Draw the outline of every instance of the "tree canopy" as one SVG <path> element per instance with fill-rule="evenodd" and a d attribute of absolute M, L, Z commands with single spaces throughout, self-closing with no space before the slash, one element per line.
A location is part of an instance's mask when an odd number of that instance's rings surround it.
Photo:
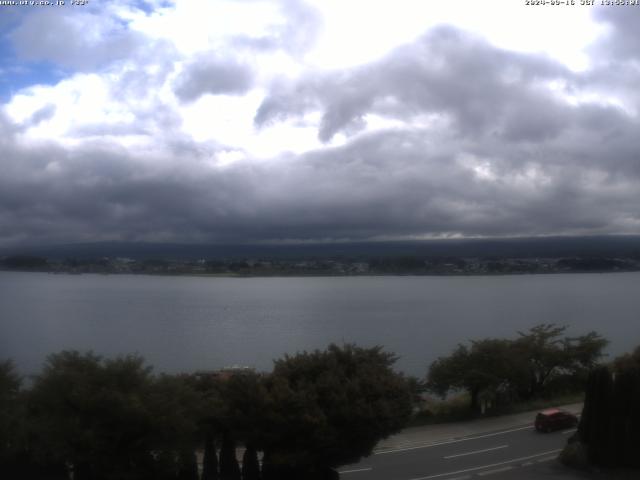
<path fill-rule="evenodd" d="M 632 353 L 628 353 L 620 356 L 615 359 L 613 364 L 615 373 L 620 373 L 626 371 L 640 371 L 640 346 L 637 346 Z"/>
<path fill-rule="evenodd" d="M 89 352 L 64 351 L 50 356 L 28 390 L 20 391 L 20 380 L 10 362 L 0 363 L 0 476 L 7 472 L 16 478 L 47 480 L 68 478 L 71 470 L 75 480 L 195 480 L 198 476 L 195 451 L 205 449 L 204 465 L 207 479 L 254 479 L 259 477 L 258 450 L 264 453 L 262 473 L 264 479 L 273 478 L 334 478 L 333 467 L 355 461 L 371 452 L 378 440 L 403 428 L 411 412 L 411 388 L 405 378 L 391 369 L 396 357 L 380 349 L 330 345 L 326 350 L 287 356 L 275 362 L 273 372 L 262 374 L 247 372 L 228 376 L 208 375 L 154 375 L 143 359 L 135 355 L 107 359 Z M 241 472 L 236 457 L 236 445 L 246 446 L 245 463 Z M 28 442 L 17 442 L 23 436 Z"/>
<path fill-rule="evenodd" d="M 396 359 L 394 355 L 385 352 L 379 347 L 365 349 L 350 345 L 340 346 L 330 345 L 327 350 L 301 353 L 276 361 L 272 375 L 267 380 L 269 405 L 266 410 L 268 429 L 261 441 L 267 459 L 273 464 L 291 466 L 298 469 L 320 470 L 354 462 L 369 454 L 379 440 L 399 430 L 406 424 L 411 412 L 411 393 L 405 379 L 391 368 Z"/>
<path fill-rule="evenodd" d="M 148 466 L 151 443 L 150 433 L 158 419 L 153 417 L 147 409 L 147 394 L 151 381 L 150 370 L 140 357 L 130 356 L 107 361 L 91 353 L 81 354 L 77 352 L 66 351 L 49 357 L 42 373 L 36 377 L 30 395 L 30 413 L 33 421 L 38 449 L 44 454 L 56 460 L 73 464 L 76 480 L 87 478 L 121 478 L 124 472 L 134 478 Z"/>
<path fill-rule="evenodd" d="M 465 390 L 470 394 L 471 410 L 478 411 L 480 407 L 479 403 L 480 393 L 489 391 L 497 392 L 503 389 L 508 389 L 513 382 L 513 378 L 517 371 L 513 367 L 513 347 L 510 341 L 499 339 L 486 339 L 477 341 L 472 341 L 470 347 L 459 345 L 450 356 L 440 358 L 431 364 L 428 375 L 428 389 L 444 397 L 451 390 Z"/>
<path fill-rule="evenodd" d="M 491 338 L 471 341 L 469 346 L 459 344 L 449 356 L 440 357 L 430 365 L 427 376 L 427 387 L 433 392 L 442 396 L 452 391 L 459 390 L 468 391 L 470 398 L 470 408 L 474 411 L 480 410 L 480 396 L 484 394 L 497 402 L 503 401 L 510 402 L 516 399 L 530 399 L 549 393 L 553 379 L 570 377 L 579 383 L 586 380 L 587 373 L 603 357 L 603 350 L 608 342 L 594 331 L 578 337 L 563 336 L 567 327 L 550 324 L 540 324 L 525 332 L 518 332 L 518 337 L 514 339 L 495 339 Z"/>
<path fill-rule="evenodd" d="M 604 466 L 640 468 L 640 411 L 638 407 L 640 403 L 640 346 L 634 352 L 617 358 L 610 367 L 602 366 L 593 370 L 589 376 L 585 396 L 585 400 L 576 439 L 584 450 L 589 461 L 594 464 Z"/>
<path fill-rule="evenodd" d="M 23 411 L 20 404 L 20 395 L 21 379 L 15 370 L 13 363 L 9 360 L 0 362 L 0 463 L 13 453 L 20 449 L 20 440 L 24 433 L 23 428 L 22 419 Z"/>

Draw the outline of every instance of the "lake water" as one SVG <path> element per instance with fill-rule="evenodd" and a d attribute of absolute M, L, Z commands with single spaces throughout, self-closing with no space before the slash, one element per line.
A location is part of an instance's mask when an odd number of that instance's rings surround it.
<path fill-rule="evenodd" d="M 325 347 L 331 342 L 354 342 L 362 346 L 381 345 L 400 356 L 396 368 L 410 374 L 422 376 L 432 360 L 451 351 L 460 341 L 488 337 L 514 337 L 517 332 L 543 322 L 568 325 L 570 335 L 596 330 L 611 341 L 608 351 L 615 356 L 640 344 L 640 273 L 449 277 L 316 277 L 294 278 L 223 278 L 114 275 L 64 275 L 0 272 L 0 358 L 12 357 L 23 374 L 38 372 L 47 354 L 66 349 L 90 350 L 109 356 L 124 353 L 140 353 L 159 371 L 175 372 L 217 368 L 237 364 L 269 371 L 273 359 L 287 353 Z"/>

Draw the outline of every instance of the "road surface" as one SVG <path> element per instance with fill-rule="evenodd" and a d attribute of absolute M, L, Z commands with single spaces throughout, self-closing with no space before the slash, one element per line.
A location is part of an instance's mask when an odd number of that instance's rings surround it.
<path fill-rule="evenodd" d="M 539 433 L 532 427 L 535 411 L 530 413 L 457 424 L 410 429 L 379 445 L 373 455 L 356 464 L 340 468 L 341 480 L 460 480 L 485 479 L 492 480 L 552 478 L 571 478 L 573 474 L 558 463 L 557 456 L 575 429 L 568 429 L 546 434 Z M 573 405 L 564 407 L 576 413 L 580 412 L 580 405 Z"/>

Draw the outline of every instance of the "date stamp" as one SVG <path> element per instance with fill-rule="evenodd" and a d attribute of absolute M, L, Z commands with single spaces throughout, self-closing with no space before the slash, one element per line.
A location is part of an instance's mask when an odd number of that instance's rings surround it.
<path fill-rule="evenodd" d="M 39 7 L 48 7 L 81 6 L 85 6 L 89 4 L 89 0 L 0 0 L 0 7 L 7 6 Z"/>
<path fill-rule="evenodd" d="M 640 0 L 524 0 L 524 4 L 527 6 L 535 6 L 539 5 L 550 6 L 640 6 Z"/>

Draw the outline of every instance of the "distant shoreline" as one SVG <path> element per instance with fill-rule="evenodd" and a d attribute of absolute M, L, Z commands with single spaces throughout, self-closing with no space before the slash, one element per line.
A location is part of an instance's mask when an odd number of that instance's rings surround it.
<path fill-rule="evenodd" d="M 260 256 L 207 257 L 184 259 L 173 259 L 161 256 L 157 257 L 94 256 L 85 258 L 71 255 L 62 259 L 47 256 L 17 255 L 0 257 L 0 269 L 11 271 L 34 271 L 58 274 L 123 274 L 182 275 L 216 277 L 310 277 L 389 276 L 481 276 L 565 273 L 606 273 L 640 271 L 640 254 L 626 255 L 574 255 L 538 257 L 501 255 L 497 256 L 432 256 L 413 254 L 379 256 L 361 254 L 356 255 L 306 256 L 287 258 Z"/>
<path fill-rule="evenodd" d="M 607 274 L 638 273 L 640 269 L 618 270 L 561 271 L 552 271 L 510 272 L 444 273 L 415 273 L 411 272 L 403 273 L 372 273 L 292 273 L 257 274 L 237 273 L 202 273 L 180 272 L 96 272 L 90 271 L 84 272 L 56 271 L 0 268 L 0 272 L 13 273 L 44 273 L 52 275 L 77 276 L 82 275 L 93 275 L 114 276 L 125 275 L 140 276 L 173 277 L 216 278 L 234 278 L 238 279 L 247 278 L 324 278 L 403 277 L 494 277 L 540 275 L 587 274 Z"/>

